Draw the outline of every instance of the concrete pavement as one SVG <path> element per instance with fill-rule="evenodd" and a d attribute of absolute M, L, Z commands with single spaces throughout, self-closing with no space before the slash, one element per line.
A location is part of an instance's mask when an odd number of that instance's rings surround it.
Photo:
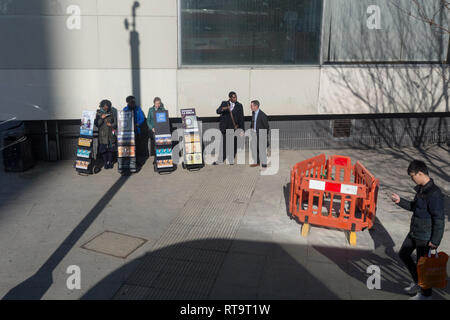
<path fill-rule="evenodd" d="M 136 175 L 121 177 L 116 170 L 103 170 L 99 174 L 87 177 L 77 175 L 70 161 L 41 163 L 26 173 L 0 173 L 0 243 L 2 255 L 0 262 L 0 296 L 5 298 L 56 299 L 338 299 L 407 299 L 400 289 L 410 280 L 407 271 L 396 255 L 408 230 L 410 214 L 392 204 L 386 195 L 393 191 L 407 197 L 413 195 L 413 185 L 405 172 L 411 158 L 425 159 L 435 182 L 450 195 L 449 173 L 450 169 L 449 149 L 435 146 L 428 149 L 328 150 L 280 151 L 280 171 L 274 176 L 261 176 L 258 168 L 251 168 L 247 165 L 233 165 L 208 166 L 197 172 L 189 172 L 180 168 L 170 175 L 155 174 L 150 160 Z M 344 232 L 313 226 L 307 239 L 300 236 L 301 226 L 287 215 L 288 195 L 284 189 L 289 181 L 291 167 L 296 163 L 321 153 L 346 155 L 362 162 L 381 181 L 376 224 L 373 230 L 357 233 L 357 246 L 351 248 Z M 106 231 L 145 239 L 145 243 L 124 259 L 86 249 L 81 246 Z M 381 266 L 381 290 L 368 290 L 366 268 L 371 265 Z M 69 276 L 66 271 L 71 264 L 81 268 L 81 290 L 68 290 L 66 283 Z M 440 249 L 450 254 L 449 215 Z M 450 299 L 449 288 L 435 291 L 435 299 Z"/>

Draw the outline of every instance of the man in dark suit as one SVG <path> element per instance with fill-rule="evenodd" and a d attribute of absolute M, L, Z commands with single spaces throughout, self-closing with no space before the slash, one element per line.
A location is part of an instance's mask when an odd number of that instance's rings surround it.
<path fill-rule="evenodd" d="M 260 165 L 260 143 L 259 145 L 260 137 L 260 130 L 264 129 L 267 130 L 267 138 L 268 136 L 269 125 L 267 116 L 260 108 L 260 103 L 257 99 L 251 102 L 252 117 L 251 130 L 256 134 L 257 140 L 257 163 L 249 166 L 256 167 Z M 262 167 L 265 168 L 267 167 L 267 157 L 266 148 L 263 149 L 264 153 L 261 157 Z"/>
<path fill-rule="evenodd" d="M 223 148 L 222 153 L 222 159 L 225 163 L 227 157 L 226 150 L 226 129 L 232 129 L 235 131 L 239 129 L 245 130 L 244 123 L 244 115 L 243 108 L 242 104 L 237 101 L 237 96 L 235 92 L 229 92 L 229 101 L 223 101 L 220 106 L 217 110 L 216 113 L 220 115 L 220 130 L 222 133 Z M 236 155 L 237 151 L 237 137 L 234 136 L 234 154 L 233 159 L 229 159 L 230 164 L 234 164 L 234 159 Z M 216 165 L 217 161 L 212 164 Z"/>

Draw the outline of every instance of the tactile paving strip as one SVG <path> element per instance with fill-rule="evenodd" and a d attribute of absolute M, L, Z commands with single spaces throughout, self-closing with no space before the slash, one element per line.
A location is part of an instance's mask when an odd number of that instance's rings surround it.
<path fill-rule="evenodd" d="M 217 169 L 224 171 L 219 180 L 206 180 L 186 203 L 179 215 L 155 244 L 150 253 L 143 257 L 141 263 L 125 282 L 115 296 L 114 299 L 153 299 L 157 300 L 172 299 L 207 299 L 216 280 L 220 269 L 230 248 L 241 220 L 247 208 L 258 178 L 257 173 L 251 177 L 240 172 L 246 168 L 222 166 Z"/>

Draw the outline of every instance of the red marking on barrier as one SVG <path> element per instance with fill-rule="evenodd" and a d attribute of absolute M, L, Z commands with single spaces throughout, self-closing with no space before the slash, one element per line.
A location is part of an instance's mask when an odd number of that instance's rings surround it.
<path fill-rule="evenodd" d="M 345 158 L 337 158 L 336 157 L 335 162 L 336 165 L 345 166 L 347 165 L 347 159 Z"/>
<path fill-rule="evenodd" d="M 341 188 L 341 184 L 336 183 L 326 182 L 325 186 L 325 190 L 327 191 L 336 192 L 340 192 Z"/>

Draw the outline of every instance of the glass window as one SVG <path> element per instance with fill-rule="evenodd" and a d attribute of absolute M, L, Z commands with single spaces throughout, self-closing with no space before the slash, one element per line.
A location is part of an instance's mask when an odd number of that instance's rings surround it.
<path fill-rule="evenodd" d="M 181 8 L 181 63 L 189 65 L 246 65 L 297 64 L 319 64 L 322 9 L 322 0 L 180 0 Z"/>

